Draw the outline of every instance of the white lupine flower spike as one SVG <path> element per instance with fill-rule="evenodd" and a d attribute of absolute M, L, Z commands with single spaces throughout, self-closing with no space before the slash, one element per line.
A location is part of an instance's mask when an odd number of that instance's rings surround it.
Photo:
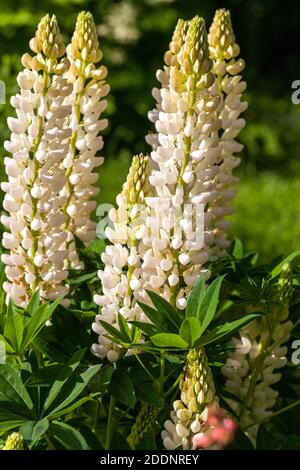
<path fill-rule="evenodd" d="M 40 288 L 41 298 L 52 300 L 69 290 L 63 283 L 68 274 L 64 267 L 64 262 L 67 256 L 66 245 L 66 235 L 62 229 L 66 219 L 60 211 L 65 199 L 60 193 L 65 183 L 65 174 L 62 163 L 67 150 L 70 131 L 64 124 L 65 118 L 70 112 L 70 107 L 63 103 L 72 90 L 63 75 L 69 67 L 69 61 L 63 57 L 65 50 L 55 16 L 46 15 L 39 23 L 35 36 L 29 43 L 34 55 L 25 54 L 22 58 L 24 70 L 20 72 L 17 79 L 21 91 L 10 99 L 16 111 L 17 118 L 8 118 L 8 125 L 11 131 L 11 139 L 5 142 L 5 149 L 13 155 L 5 158 L 5 165 L 8 182 L 2 183 L 1 187 L 6 193 L 3 206 L 10 216 L 3 216 L 2 222 L 10 231 L 3 234 L 3 246 L 9 252 L 1 257 L 6 266 L 7 281 L 4 285 L 8 301 L 10 297 L 17 305 L 25 307 L 30 297 L 36 288 Z"/>
<path fill-rule="evenodd" d="M 155 188 L 153 197 L 148 197 L 146 202 L 153 209 L 154 215 L 150 222 L 154 219 L 161 222 L 157 235 L 143 241 L 149 250 L 145 256 L 155 260 L 147 288 L 158 292 L 179 309 L 184 309 L 186 305 L 186 298 L 193 284 L 199 275 L 205 271 L 201 267 L 210 257 L 213 244 L 213 227 L 209 209 L 217 197 L 216 178 L 221 160 L 218 131 L 222 124 L 217 111 L 221 101 L 219 91 L 212 69 L 213 64 L 210 58 L 204 20 L 198 16 L 189 22 L 179 20 L 170 45 L 170 49 L 165 55 L 165 69 L 157 72 L 157 77 L 161 84 L 161 89 L 154 88 L 153 95 L 157 102 L 156 108 L 149 113 L 149 119 L 155 123 L 156 133 L 147 135 L 147 141 L 152 147 L 151 158 L 153 162 L 150 178 L 151 185 Z"/>
<path fill-rule="evenodd" d="M 107 70 L 105 66 L 99 64 L 103 55 L 100 49 L 97 37 L 96 26 L 91 13 L 82 11 L 78 16 L 74 33 L 71 42 L 67 47 L 67 56 L 70 62 L 70 67 L 66 74 L 66 76 L 73 86 L 73 91 L 66 101 L 72 108 L 69 125 L 72 131 L 68 151 L 65 156 L 63 164 L 66 171 L 67 182 L 61 193 L 66 199 L 63 209 L 66 216 L 66 223 L 64 229 L 68 234 L 69 263 L 72 268 L 78 269 L 83 268 L 83 263 L 79 259 L 74 240 L 74 234 L 86 245 L 96 237 L 96 223 L 89 218 L 91 213 L 96 207 L 96 202 L 92 199 L 100 190 L 92 185 L 98 180 L 98 175 L 94 170 L 103 163 L 103 157 L 98 156 L 98 152 L 103 148 L 103 139 L 99 133 L 109 125 L 107 119 L 102 119 L 101 114 L 106 109 L 107 101 L 103 98 L 109 93 L 109 86 L 105 81 Z"/>
<path fill-rule="evenodd" d="M 100 323 L 101 319 L 118 328 L 117 317 L 119 312 L 127 320 L 133 320 L 138 319 L 142 321 L 147 320 L 136 300 L 145 300 L 145 296 L 142 264 L 143 246 L 142 238 L 144 227 L 145 208 L 144 200 L 149 191 L 148 175 L 149 171 L 149 157 L 141 155 L 134 156 L 127 179 L 123 186 L 122 192 L 117 197 L 118 208 L 109 213 L 113 228 L 107 227 L 106 233 L 112 245 L 108 245 L 102 256 L 102 260 L 106 267 L 98 273 L 102 286 L 102 295 L 95 295 L 94 300 L 102 309 L 92 326 L 93 331 L 99 335 L 97 344 L 92 345 L 92 352 L 99 357 L 106 357 L 111 361 L 117 360 L 121 352 L 121 348 L 105 337 L 106 331 Z"/>
<path fill-rule="evenodd" d="M 242 101 L 242 94 L 246 88 L 246 82 L 242 80 L 240 73 L 243 69 L 245 65 L 244 59 L 238 58 L 240 48 L 236 42 L 232 27 L 230 12 L 224 9 L 219 9 L 216 13 L 208 35 L 210 54 L 214 64 L 213 71 L 216 77 L 222 100 L 221 101 L 218 110 L 218 115 L 221 121 L 220 138 L 220 144 L 222 160 L 219 166 L 219 172 L 216 177 L 217 183 L 216 187 L 217 193 L 217 197 L 213 203 L 211 209 L 214 219 L 214 255 L 218 256 L 222 255 L 230 243 L 227 237 L 226 232 L 230 223 L 223 218 L 233 213 L 233 208 L 229 204 L 235 193 L 235 185 L 238 180 L 232 173 L 234 169 L 239 165 L 240 161 L 239 157 L 234 156 L 234 154 L 241 151 L 243 146 L 235 140 L 241 130 L 245 125 L 245 120 L 240 117 L 241 113 L 247 109 L 247 102 Z"/>

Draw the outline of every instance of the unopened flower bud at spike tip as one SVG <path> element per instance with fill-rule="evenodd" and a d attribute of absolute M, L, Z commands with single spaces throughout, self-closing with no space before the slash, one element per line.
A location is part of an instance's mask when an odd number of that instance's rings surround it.
<path fill-rule="evenodd" d="M 231 19 L 231 15 L 229 10 L 221 9 L 218 9 L 215 14 L 214 19 L 209 31 L 208 38 L 211 55 L 213 59 L 229 59 L 237 56 L 240 50 L 238 45 L 236 44 Z"/>
<path fill-rule="evenodd" d="M 123 184 L 122 193 L 128 203 L 134 204 L 138 203 L 142 203 L 147 192 L 147 188 L 149 187 L 148 178 L 150 170 L 149 161 L 149 157 L 142 154 L 140 154 L 133 157 L 132 163 L 128 174 L 126 182 Z"/>
<path fill-rule="evenodd" d="M 82 11 L 78 15 L 74 32 L 71 43 L 68 47 L 68 55 L 74 59 L 79 59 L 83 60 L 87 63 L 96 63 L 100 61 L 102 57 L 102 53 L 99 48 L 99 44 L 97 34 L 96 26 L 92 15 L 90 12 Z"/>
<path fill-rule="evenodd" d="M 56 16 L 47 14 L 41 20 L 39 24 L 34 38 L 30 42 L 30 49 L 37 54 L 41 54 L 47 59 L 54 59 L 59 58 L 63 56 L 65 52 L 65 47 L 59 29 L 57 21 Z"/>

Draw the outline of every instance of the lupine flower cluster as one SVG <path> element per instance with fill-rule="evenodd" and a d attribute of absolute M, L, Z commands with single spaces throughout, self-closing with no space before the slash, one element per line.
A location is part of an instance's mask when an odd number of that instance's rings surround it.
<path fill-rule="evenodd" d="M 101 358 L 109 354 L 110 360 L 118 359 L 121 349 L 105 337 L 105 329 L 98 323 L 102 319 L 116 326 L 118 312 L 128 319 L 141 319 L 144 315 L 135 300 L 140 300 L 149 304 L 145 289 L 157 292 L 179 309 L 185 309 L 187 296 L 197 278 L 207 271 L 201 267 L 210 257 L 221 254 L 219 247 L 226 247 L 224 230 L 227 223 L 222 218 L 232 212 L 227 203 L 233 193 L 231 187 L 235 180 L 230 171 L 237 163 L 232 153 L 240 150 L 239 144 L 232 139 L 237 135 L 236 128 L 242 126 L 237 117 L 245 106 L 240 103 L 240 87 L 233 90 L 228 76 L 224 73 L 223 85 L 226 89 L 227 97 L 219 87 L 214 70 L 218 60 L 215 55 L 209 56 L 209 48 L 204 20 L 196 16 L 192 21 L 179 20 L 165 58 L 165 67 L 156 74 L 161 84 L 161 89 L 154 88 L 153 95 L 157 102 L 156 108 L 149 113 L 150 120 L 155 123 L 156 132 L 147 135 L 147 141 L 153 149 L 150 156 L 151 168 L 149 175 L 149 193 L 143 199 L 143 219 L 136 234 L 138 241 L 134 247 L 134 259 L 128 254 L 132 249 L 132 239 L 128 248 L 123 237 L 121 246 L 116 230 L 107 233 L 112 245 L 108 247 L 102 259 L 106 266 L 99 272 L 103 295 L 95 295 L 95 301 L 102 309 L 93 326 L 93 330 L 99 334 L 99 345 L 93 344 L 92 351 Z M 238 47 L 234 42 L 234 36 L 230 28 L 230 37 L 224 46 L 228 54 L 236 55 Z M 223 26 L 218 23 L 214 26 L 215 34 L 222 43 Z M 226 67 L 236 74 L 238 69 L 230 60 Z M 226 18 L 226 39 L 230 21 L 227 13 L 222 11 Z M 130 289 L 124 287 L 129 281 Z M 130 291 L 130 301 L 126 293 Z"/>
<path fill-rule="evenodd" d="M 0 185 L 6 193 L 3 206 L 10 216 L 2 216 L 2 222 L 10 231 L 3 234 L 3 245 L 9 252 L 1 256 L 6 268 L 7 281 L 3 284 L 8 297 L 17 305 L 25 307 L 34 291 L 39 287 L 42 298 L 51 300 L 69 292 L 65 281 L 68 276 L 68 266 L 81 268 L 72 239 L 75 235 L 88 243 L 95 235 L 95 224 L 89 220 L 89 214 L 96 204 L 89 199 L 97 192 L 91 186 L 98 178 L 91 170 L 101 163 L 101 158 L 94 155 L 102 146 L 102 139 L 97 135 L 107 124 L 106 120 L 97 120 L 107 103 L 100 99 L 109 91 L 103 80 L 107 70 L 102 67 L 96 69 L 95 65 L 101 58 L 95 33 L 95 26 L 90 14 L 83 12 L 79 16 L 72 42 L 65 58 L 65 49 L 55 16 L 46 15 L 40 22 L 35 37 L 29 42 L 33 55 L 25 54 L 22 58 L 23 69 L 16 78 L 21 91 L 10 100 L 18 117 L 7 119 L 12 136 L 5 144 L 5 149 L 13 155 L 4 159 L 8 181 Z"/>
<path fill-rule="evenodd" d="M 277 298 L 283 305 L 272 307 L 271 311 L 262 316 L 240 331 L 239 338 L 232 338 L 233 352 L 229 353 L 226 364 L 221 370 L 226 379 L 226 388 L 231 394 L 236 396 L 241 401 L 228 400 L 229 404 L 239 417 L 241 426 L 247 428 L 250 436 L 255 436 L 258 428 L 255 424 L 271 416 L 272 408 L 275 404 L 279 392 L 271 387 L 280 380 L 281 376 L 278 370 L 286 365 L 288 348 L 284 345 L 289 339 L 293 324 L 288 318 L 289 314 L 288 304 L 291 293 L 290 269 L 288 264 L 283 266 L 282 272 L 279 281 Z"/>
<path fill-rule="evenodd" d="M 188 354 L 180 385 L 181 394 L 180 399 L 175 401 L 169 418 L 164 425 L 165 429 L 161 433 L 164 445 L 166 449 L 172 450 L 180 446 L 185 450 L 195 448 L 194 440 L 201 436 L 205 428 L 208 416 L 208 405 L 217 401 L 213 379 L 206 355 L 203 349 L 193 349 Z"/>

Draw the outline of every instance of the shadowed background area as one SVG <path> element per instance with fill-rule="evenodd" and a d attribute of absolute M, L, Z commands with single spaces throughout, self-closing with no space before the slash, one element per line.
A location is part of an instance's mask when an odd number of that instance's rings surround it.
<path fill-rule="evenodd" d="M 91 11 L 98 26 L 101 47 L 104 53 L 103 61 L 109 70 L 108 82 L 112 85 L 107 114 L 111 124 L 105 134 L 104 165 L 100 170 L 101 193 L 98 202 L 113 202 L 126 176 L 132 155 L 150 150 L 143 137 L 152 128 L 146 113 L 155 105 L 150 90 L 157 85 L 155 71 L 163 65 L 163 58 L 178 18 L 188 19 L 197 14 L 204 17 L 209 28 L 215 9 L 223 7 L 230 9 L 235 33 L 247 66 L 243 73 L 248 85 L 245 97 L 250 105 L 245 115 L 247 125 L 238 138 L 246 146 L 241 154 L 242 163 L 237 172 L 241 179 L 235 201 L 236 213 L 232 218 L 232 234 L 241 238 L 248 249 L 259 249 L 262 260 L 299 248 L 300 227 L 300 105 L 291 104 L 292 82 L 300 78 L 299 61 L 296 38 L 299 28 L 300 4 L 295 0 L 290 1 L 284 5 L 281 0 L 232 0 L 223 2 L 212 0 L 119 0 L 1 0 L 0 23 L 0 78 L 6 85 L 6 104 L 0 104 L 1 181 L 5 178 L 3 167 L 4 150 L 3 141 L 9 137 L 5 119 L 14 113 L 9 103 L 10 96 L 16 92 L 16 75 L 21 66 L 19 57 L 28 50 L 28 41 L 34 34 L 38 21 L 47 12 L 56 14 L 66 43 L 71 37 L 77 14 L 83 9 Z"/>

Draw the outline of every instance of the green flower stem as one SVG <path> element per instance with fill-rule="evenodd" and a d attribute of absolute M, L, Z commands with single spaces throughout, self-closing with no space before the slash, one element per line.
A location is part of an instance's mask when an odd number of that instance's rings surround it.
<path fill-rule="evenodd" d="M 165 378 L 165 354 L 163 350 L 161 350 L 160 363 L 160 369 L 159 386 L 159 392 L 162 393 L 163 391 L 164 382 Z"/>
<path fill-rule="evenodd" d="M 156 380 L 149 370 L 147 368 L 142 361 L 139 356 L 133 348 L 133 353 L 137 360 L 141 366 L 145 371 L 151 379 L 151 380 L 155 381 Z"/>
<path fill-rule="evenodd" d="M 110 399 L 109 407 L 108 411 L 108 415 L 107 430 L 105 448 L 106 450 L 110 450 L 112 436 L 113 428 L 113 418 L 115 407 L 116 401 L 115 399 L 111 394 Z"/>

